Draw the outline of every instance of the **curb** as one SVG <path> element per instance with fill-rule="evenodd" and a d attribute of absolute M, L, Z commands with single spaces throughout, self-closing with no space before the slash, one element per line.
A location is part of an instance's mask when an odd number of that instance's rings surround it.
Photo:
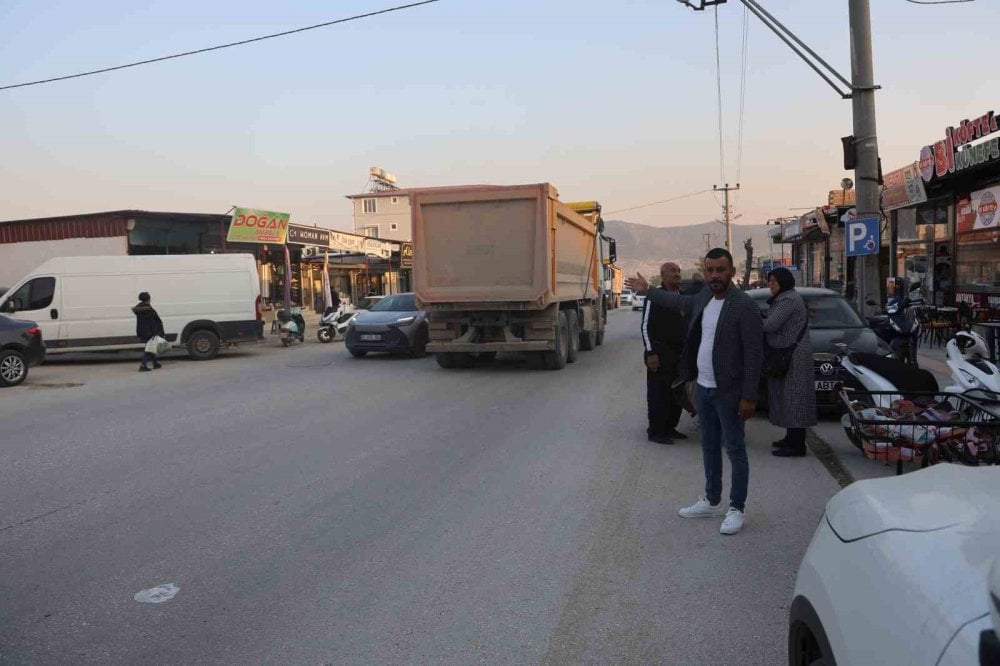
<path fill-rule="evenodd" d="M 812 428 L 807 429 L 806 445 L 842 488 L 852 484 L 855 480 L 854 476 L 847 470 L 837 455 L 827 443 L 816 434 Z"/>

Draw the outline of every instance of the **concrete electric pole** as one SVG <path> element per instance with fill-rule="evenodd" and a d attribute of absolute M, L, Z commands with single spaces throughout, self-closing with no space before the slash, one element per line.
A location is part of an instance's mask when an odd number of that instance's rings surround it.
<path fill-rule="evenodd" d="M 735 187 L 730 187 L 727 182 L 724 187 L 713 186 L 713 191 L 719 191 L 723 193 L 724 201 L 723 211 L 726 230 L 726 249 L 733 254 L 732 239 L 731 216 L 731 207 L 729 203 L 729 191 L 736 191 L 741 188 L 738 182 Z"/>
<path fill-rule="evenodd" d="M 871 25 L 869 0 L 850 0 L 849 7 L 851 46 L 853 124 L 855 159 L 856 211 L 858 217 L 875 215 L 880 216 L 881 185 L 879 181 L 879 169 L 875 106 L 875 90 L 873 66 Z M 859 313 L 868 314 L 867 300 L 880 295 L 878 254 L 855 258 L 855 288 Z"/>

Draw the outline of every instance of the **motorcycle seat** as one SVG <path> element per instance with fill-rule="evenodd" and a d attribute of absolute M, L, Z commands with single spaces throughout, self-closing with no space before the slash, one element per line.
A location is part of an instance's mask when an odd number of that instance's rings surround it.
<path fill-rule="evenodd" d="M 863 366 L 882 376 L 902 391 L 923 392 L 938 392 L 940 388 L 934 375 L 929 371 L 911 366 L 896 359 L 869 353 L 856 352 L 849 355 L 850 361 L 856 365 Z"/>

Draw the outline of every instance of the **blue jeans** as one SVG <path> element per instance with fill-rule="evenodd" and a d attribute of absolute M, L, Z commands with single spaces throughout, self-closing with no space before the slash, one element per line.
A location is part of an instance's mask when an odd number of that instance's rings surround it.
<path fill-rule="evenodd" d="M 721 501 L 722 487 L 722 461 L 721 450 L 724 443 L 732 470 L 730 506 L 744 511 L 748 491 L 749 467 L 746 449 L 744 423 L 739 415 L 739 400 L 722 398 L 716 389 L 707 388 L 698 384 L 696 394 L 696 407 L 699 419 L 706 483 L 705 496 L 713 506 Z"/>

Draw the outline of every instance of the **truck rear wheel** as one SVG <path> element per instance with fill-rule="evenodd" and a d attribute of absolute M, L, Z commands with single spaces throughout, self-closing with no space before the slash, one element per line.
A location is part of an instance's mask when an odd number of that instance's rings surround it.
<path fill-rule="evenodd" d="M 579 334 L 579 341 L 580 349 L 587 351 L 593 350 L 597 344 L 597 336 L 598 332 L 595 330 L 581 330 Z M 600 322 L 595 322 L 595 324 L 600 324 Z"/>
<path fill-rule="evenodd" d="M 555 341 L 555 350 L 542 352 L 542 357 L 544 368 L 548 370 L 560 370 L 564 368 L 567 362 L 569 345 L 568 334 L 568 323 L 566 313 L 562 310 L 558 316 L 556 328 Z"/>
<path fill-rule="evenodd" d="M 578 313 L 574 310 L 566 310 L 568 329 L 568 347 L 567 362 L 570 363 L 576 362 L 579 352 L 581 346 L 580 341 L 580 330 Z"/>
<path fill-rule="evenodd" d="M 603 344 L 604 340 L 605 330 L 601 330 L 596 333 L 595 338 L 596 346 L 599 346 Z"/>

